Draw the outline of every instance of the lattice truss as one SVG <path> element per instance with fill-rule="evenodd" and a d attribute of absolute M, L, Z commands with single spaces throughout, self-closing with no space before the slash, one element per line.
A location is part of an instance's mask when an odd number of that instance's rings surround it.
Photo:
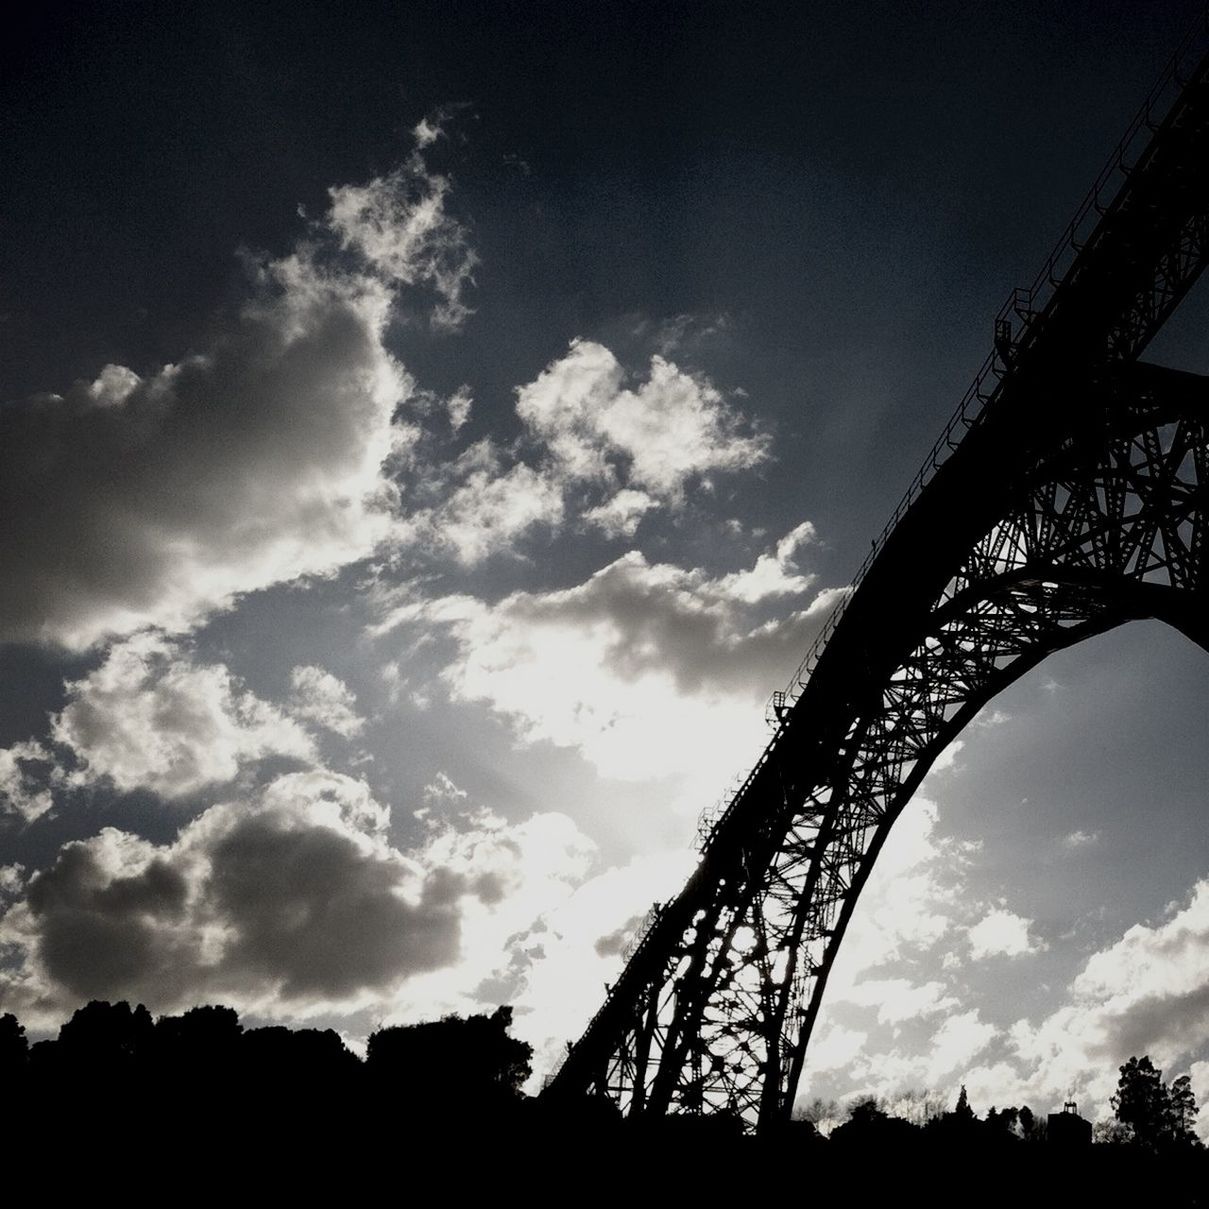
<path fill-rule="evenodd" d="M 749 881 L 722 882 L 711 903 L 701 908 L 611 1061 L 602 1087 L 627 1110 L 740 1113 L 751 1122 L 786 1111 L 781 1099 L 795 1088 L 809 1029 L 845 922 L 885 836 L 929 766 L 967 721 L 1003 687 L 1052 651 L 1144 612 L 1162 611 L 1153 592 L 1192 594 L 1203 581 L 1206 545 L 1205 483 L 1209 483 L 1209 429 L 1202 413 L 1155 425 L 1140 414 L 1128 418 L 1140 428 L 1111 440 L 1090 465 L 1067 456 L 1058 473 L 1031 484 L 1019 506 L 981 538 L 933 606 L 926 635 L 886 680 L 873 707 L 852 719 L 833 775 L 812 786 L 796 810 L 772 862 Z"/>
<path fill-rule="evenodd" d="M 1209 55 L 1186 77 L 1175 59 L 1165 81 L 1179 94 L 1159 124 L 1157 87 L 1031 288 L 1015 291 L 995 321 L 995 347 L 863 569 L 842 615 L 837 611 L 788 690 L 774 701 L 774 738 L 725 808 L 702 819 L 702 861 L 679 896 L 649 913 L 605 1002 L 549 1083 L 550 1094 L 604 1093 L 629 1113 L 734 1112 L 761 1128 L 788 1115 L 831 964 L 862 887 L 893 823 L 940 752 L 988 700 L 1049 653 L 1135 617 L 1163 617 L 1209 647 L 1209 609 L 1205 608 L 1209 389 L 1204 379 L 1135 362 L 1209 261 Z M 1129 139 L 1151 133 L 1143 152 L 1126 166 Z M 1125 180 L 1108 205 L 1101 199 L 1108 180 Z"/>

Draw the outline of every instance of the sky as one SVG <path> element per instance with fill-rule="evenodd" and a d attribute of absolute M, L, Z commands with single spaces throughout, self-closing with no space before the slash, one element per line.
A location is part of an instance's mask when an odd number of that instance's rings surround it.
<path fill-rule="evenodd" d="M 333 1026 L 356 1046 L 377 1026 L 511 1005 L 540 1077 L 595 1010 L 641 915 L 688 876 L 697 815 L 747 771 L 768 738 L 762 705 L 789 677 L 989 349 L 993 314 L 1012 286 L 1030 281 L 1199 6 L 1194 3 L 477 4 L 433 4 L 45 6 L 0 47 L 0 840 L 0 1005 L 43 1036 L 90 998 L 139 1000 L 158 1013 L 223 1001 L 252 1021 Z M 968 1090 L 972 1103 L 1106 1111 L 1119 1064 L 1141 1052 L 1209 1099 L 1208 658 L 1158 623 L 1136 623 L 1053 657 L 990 704 L 934 769 L 881 855 L 834 970 L 800 1090 L 801 1100 Z M 1148 355 L 1182 369 L 1209 369 L 1205 300 L 1194 294 Z"/>

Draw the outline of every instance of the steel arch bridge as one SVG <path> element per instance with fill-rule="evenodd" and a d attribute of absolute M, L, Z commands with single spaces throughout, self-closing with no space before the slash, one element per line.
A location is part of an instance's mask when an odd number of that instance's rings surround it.
<path fill-rule="evenodd" d="M 1050 654 L 1135 618 L 1160 618 L 1209 649 L 1209 378 L 1140 362 L 1140 355 L 1192 286 L 1209 257 L 1209 57 L 1195 63 L 1209 36 L 1203 20 L 1161 79 L 1031 288 L 1015 291 L 995 321 L 994 349 L 846 596 L 787 689 L 770 705 L 771 740 L 751 773 L 720 811 L 703 819 L 700 863 L 679 896 L 649 914 L 607 999 L 547 1085 L 546 1094 L 604 1094 L 629 1114 L 734 1112 L 760 1130 L 788 1117 L 827 979 L 853 909 L 888 833 L 935 759 L 987 701 Z"/>

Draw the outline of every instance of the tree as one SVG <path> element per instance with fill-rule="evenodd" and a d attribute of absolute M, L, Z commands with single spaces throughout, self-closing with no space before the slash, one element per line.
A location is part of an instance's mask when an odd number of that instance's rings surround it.
<path fill-rule="evenodd" d="M 959 1096 L 955 1106 L 954 1115 L 960 1120 L 967 1121 L 971 1121 L 975 1119 L 975 1114 L 969 1104 L 967 1090 L 964 1084 L 961 1086 Z"/>
<path fill-rule="evenodd" d="M 853 1102 L 848 1109 L 848 1120 L 833 1130 L 830 1136 L 831 1143 L 838 1146 L 878 1153 L 901 1152 L 915 1144 L 919 1134 L 918 1129 L 906 1121 L 889 1115 L 873 1097 L 863 1097 Z"/>
<path fill-rule="evenodd" d="M 1175 1141 L 1190 1141 L 1194 1139 L 1193 1127 L 1198 1111 L 1189 1076 L 1185 1075 L 1175 1080 L 1170 1086 L 1169 1097 L 1171 1116 L 1171 1126 Z"/>
<path fill-rule="evenodd" d="M 1129 1128 L 1136 1143 L 1153 1150 L 1170 1144 L 1187 1144 L 1196 1140 L 1192 1128 L 1197 1110 L 1189 1079 L 1186 1075 L 1169 1087 L 1162 1079 L 1162 1072 L 1155 1068 L 1149 1056 L 1133 1057 L 1121 1067 L 1117 1093 L 1111 1099 L 1117 1120 Z"/>
<path fill-rule="evenodd" d="M 840 1123 L 842 1111 L 840 1105 L 835 1099 L 826 1100 L 816 1096 L 807 1106 L 794 1114 L 795 1118 L 812 1124 L 820 1134 L 826 1136 Z"/>
<path fill-rule="evenodd" d="M 57 1043 L 64 1057 L 77 1072 L 97 1066 L 125 1067 L 148 1058 L 154 1034 L 154 1023 L 146 1007 L 140 1004 L 132 1009 L 128 1002 L 92 1001 L 78 1010 L 61 1026 Z"/>
<path fill-rule="evenodd" d="M 17 1072 L 24 1069 L 27 1060 L 28 1046 L 24 1028 L 15 1016 L 9 1013 L 0 1015 L 0 1072 L 10 1076 L 15 1076 Z"/>
<path fill-rule="evenodd" d="M 872 1097 L 857 1098 L 848 1109 L 849 1120 L 859 1126 L 866 1126 L 888 1120 L 888 1115 L 881 1107 L 876 1098 Z"/>
<path fill-rule="evenodd" d="M 923 1127 L 931 1120 L 944 1114 L 946 1103 L 944 1097 L 939 1093 L 921 1088 L 899 1091 L 887 1099 L 883 1100 L 883 1105 L 890 1115 L 901 1118 L 918 1127 Z"/>
<path fill-rule="evenodd" d="M 439 1021 L 380 1029 L 370 1036 L 367 1047 L 367 1071 L 374 1080 L 397 1083 L 400 1090 L 410 1094 L 413 1103 L 444 1112 L 474 1106 L 505 1106 L 521 1097 L 521 1086 L 531 1073 L 532 1046 L 508 1035 L 512 1020 L 512 1008 L 502 1005 L 491 1016 L 479 1015 L 463 1018 L 449 1015 Z"/>

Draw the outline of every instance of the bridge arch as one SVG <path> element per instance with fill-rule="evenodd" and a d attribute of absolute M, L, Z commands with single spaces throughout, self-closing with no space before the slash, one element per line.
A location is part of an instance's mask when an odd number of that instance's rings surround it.
<path fill-rule="evenodd" d="M 1129 136 L 1152 134 L 1110 204 L 1101 195 L 1124 163 L 1128 138 L 1032 286 L 1014 293 L 996 319 L 994 348 L 835 616 L 785 692 L 773 699 L 773 740 L 705 838 L 699 865 L 678 897 L 650 915 L 622 975 L 551 1083 L 549 1094 L 592 1091 L 610 1096 L 630 1113 L 731 1111 L 762 1128 L 788 1116 L 830 969 L 862 889 L 891 828 L 935 759 L 985 704 L 1048 655 L 1137 618 L 1160 618 L 1209 650 L 1209 380 L 1137 359 L 1209 262 L 1209 61 L 1208 56 L 1186 77 L 1175 62 L 1166 81 L 1179 92 L 1161 123 L 1152 95 Z"/>

